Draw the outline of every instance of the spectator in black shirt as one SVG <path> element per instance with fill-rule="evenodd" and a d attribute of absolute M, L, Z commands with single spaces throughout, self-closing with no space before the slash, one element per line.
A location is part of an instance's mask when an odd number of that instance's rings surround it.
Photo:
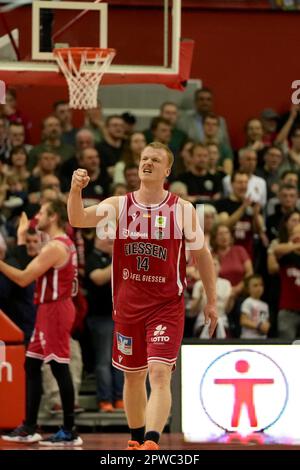
<path fill-rule="evenodd" d="M 266 151 L 264 155 L 264 164 L 263 168 L 257 170 L 256 174 L 261 177 L 266 181 L 267 185 L 267 197 L 268 201 L 272 196 L 273 198 L 277 193 L 279 188 L 280 174 L 280 166 L 283 160 L 282 150 L 278 147 L 271 145 Z"/>
<path fill-rule="evenodd" d="M 106 238 L 102 240 L 95 236 L 94 245 L 94 249 L 87 258 L 86 263 L 86 280 L 87 296 L 89 308 L 88 313 L 88 324 L 91 334 L 95 357 L 96 381 L 96 388 L 99 411 L 110 412 L 115 408 L 119 409 L 123 407 L 122 397 L 123 391 L 123 373 L 117 369 L 113 368 L 111 363 L 112 353 L 113 326 L 112 313 L 111 269 L 113 240 Z"/>
<path fill-rule="evenodd" d="M 124 121 L 121 116 L 117 115 L 113 115 L 108 117 L 106 121 L 105 132 L 105 138 L 97 145 L 97 149 L 102 159 L 103 164 L 107 169 L 108 173 L 112 178 L 114 170 L 114 166 L 120 159 L 124 148 L 125 138 L 125 125 Z"/>
<path fill-rule="evenodd" d="M 138 165 L 134 164 L 129 164 L 125 166 L 124 170 L 124 174 L 127 190 L 127 192 L 131 192 L 136 191 L 139 189 L 140 185 L 140 180 L 138 172 L 139 168 Z"/>
<path fill-rule="evenodd" d="M 35 284 L 34 282 L 26 287 L 22 288 L 10 280 L 1 273 L 0 276 L 0 307 L 24 333 L 25 341 L 27 345 L 33 331 L 36 314 L 36 306 L 33 301 Z M 32 228 L 27 229 L 28 222 L 26 217 L 22 216 L 18 231 L 18 244 L 10 255 L 5 260 L 10 265 L 23 270 L 35 256 L 39 253 L 41 240 L 39 234 Z"/>
<path fill-rule="evenodd" d="M 266 220 L 267 232 L 268 237 L 271 242 L 274 238 L 278 238 L 280 222 L 281 222 L 283 215 L 296 209 L 298 196 L 298 191 L 296 187 L 292 185 L 287 184 L 283 184 L 280 188 L 278 194 L 279 204 L 275 206 L 275 210 L 274 214 L 269 216 Z"/>
<path fill-rule="evenodd" d="M 212 174 L 208 172 L 209 156 L 207 147 L 199 143 L 194 145 L 191 151 L 192 158 L 191 156 L 190 170 L 179 175 L 178 179 L 187 185 L 189 198 L 190 202 L 194 203 L 199 200 L 206 200 L 219 199 L 222 191 L 222 187 L 220 179 L 216 174 Z"/>
<path fill-rule="evenodd" d="M 85 206 L 91 205 L 101 201 L 109 195 L 109 191 L 110 179 L 107 173 L 105 168 L 103 168 L 102 163 L 97 150 L 94 148 L 86 148 L 81 152 L 80 159 L 80 167 L 86 169 L 90 178 L 90 182 L 88 186 L 83 190 L 83 197 Z"/>
<path fill-rule="evenodd" d="M 219 221 L 225 224 L 231 229 L 233 230 L 235 243 L 244 247 L 253 261 L 253 241 L 254 233 L 259 233 L 262 239 L 264 236 L 263 228 L 264 229 L 262 216 L 260 214 L 260 207 L 258 203 L 252 201 L 247 195 L 247 191 L 249 178 L 247 173 L 240 171 L 235 171 L 231 178 L 232 193 L 226 198 L 221 199 L 214 204 L 219 214 Z"/>
<path fill-rule="evenodd" d="M 62 184 L 62 192 L 68 192 L 70 187 L 73 172 L 79 167 L 79 161 L 81 152 L 86 148 L 95 148 L 95 141 L 94 136 L 91 130 L 83 128 L 77 132 L 75 140 L 75 155 L 63 163 L 60 168 L 60 177 Z"/>

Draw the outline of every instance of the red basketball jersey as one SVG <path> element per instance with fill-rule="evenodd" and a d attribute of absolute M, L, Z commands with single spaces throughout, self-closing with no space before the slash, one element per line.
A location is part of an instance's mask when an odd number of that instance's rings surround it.
<path fill-rule="evenodd" d="M 176 210 L 178 206 L 178 197 L 168 192 L 165 199 L 162 203 L 148 207 L 138 203 L 135 199 L 134 193 L 129 193 L 124 198 L 124 203 L 120 213 L 113 250 L 113 274 L 112 278 L 113 298 L 113 317 L 115 321 L 133 323 L 143 320 L 148 315 L 161 311 L 163 316 L 164 306 L 168 306 L 170 312 L 170 304 L 174 304 L 174 311 L 178 316 L 178 306 L 183 300 L 183 290 L 186 284 L 185 277 L 186 268 L 184 235 L 176 220 Z"/>
<path fill-rule="evenodd" d="M 63 235 L 54 238 L 53 240 L 58 240 L 65 245 L 69 253 L 69 258 L 61 267 L 55 268 L 50 268 L 45 274 L 37 279 L 34 299 L 36 304 L 47 303 L 72 297 L 72 296 L 76 295 L 77 289 L 77 255 L 75 246 L 71 240 L 67 235 Z"/>

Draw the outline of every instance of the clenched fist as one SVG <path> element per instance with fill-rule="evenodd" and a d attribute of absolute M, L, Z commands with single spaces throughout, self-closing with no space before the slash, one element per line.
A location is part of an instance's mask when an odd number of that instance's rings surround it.
<path fill-rule="evenodd" d="M 73 173 L 71 185 L 71 189 L 84 189 L 88 184 L 90 180 L 90 178 L 87 173 L 87 170 L 85 169 L 80 169 L 80 168 L 76 170 Z"/>

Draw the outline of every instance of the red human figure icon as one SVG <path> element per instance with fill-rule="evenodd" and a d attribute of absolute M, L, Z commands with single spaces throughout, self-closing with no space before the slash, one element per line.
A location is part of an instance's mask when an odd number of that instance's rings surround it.
<path fill-rule="evenodd" d="M 273 379 L 247 378 L 234 378 L 230 379 L 215 379 L 213 383 L 221 385 L 232 385 L 234 388 L 234 406 L 231 421 L 231 427 L 238 427 L 242 407 L 243 403 L 246 407 L 251 427 L 257 427 L 257 420 L 253 396 L 254 385 L 271 384 L 275 383 Z M 235 363 L 235 370 L 242 374 L 248 372 L 250 366 L 246 360 L 240 360 Z"/>

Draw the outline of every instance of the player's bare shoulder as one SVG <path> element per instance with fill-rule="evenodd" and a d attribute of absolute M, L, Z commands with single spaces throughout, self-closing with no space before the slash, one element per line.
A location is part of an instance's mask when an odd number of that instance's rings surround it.
<path fill-rule="evenodd" d="M 191 202 L 179 197 L 178 198 L 178 203 L 182 209 L 186 208 L 190 208 L 191 211 L 194 208 Z"/>
<path fill-rule="evenodd" d="M 44 263 L 49 264 L 49 260 L 53 261 L 52 262 L 51 266 L 55 267 L 57 265 L 63 264 L 66 260 L 69 255 L 64 244 L 58 240 L 54 239 L 48 241 L 42 248 L 39 254 L 36 258 L 40 263 Z"/>
<path fill-rule="evenodd" d="M 195 210 L 192 204 L 188 201 L 181 198 L 178 198 L 176 210 L 176 214 L 177 222 L 180 227 L 184 227 L 185 223 L 189 220 L 191 221 L 193 219 L 193 215 L 195 212 Z"/>
<path fill-rule="evenodd" d="M 68 253 L 68 249 L 65 243 L 62 241 L 58 239 L 54 239 L 52 240 L 51 240 L 44 246 L 42 250 L 46 250 L 49 253 L 54 251 L 58 251 L 62 254 L 60 255 L 66 255 L 64 254 Z"/>

